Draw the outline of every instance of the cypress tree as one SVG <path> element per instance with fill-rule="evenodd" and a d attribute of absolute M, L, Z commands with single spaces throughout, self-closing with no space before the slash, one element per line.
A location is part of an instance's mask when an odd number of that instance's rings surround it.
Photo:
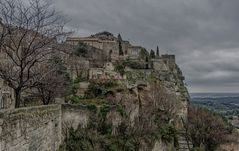
<path fill-rule="evenodd" d="M 159 47 L 157 46 L 156 56 L 159 57 Z"/>
<path fill-rule="evenodd" d="M 150 54 L 150 58 L 155 58 L 155 53 L 151 48 Z"/>
<path fill-rule="evenodd" d="M 122 38 L 120 34 L 118 34 L 118 38 L 119 48 L 119 56 L 123 56 L 124 54 L 122 48 Z"/>
<path fill-rule="evenodd" d="M 149 69 L 149 59 L 147 55 L 145 59 L 146 65 L 146 69 Z"/>

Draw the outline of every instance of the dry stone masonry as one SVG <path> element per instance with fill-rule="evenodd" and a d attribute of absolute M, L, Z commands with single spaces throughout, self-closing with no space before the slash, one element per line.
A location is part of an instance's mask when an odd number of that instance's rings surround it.
<path fill-rule="evenodd" d="M 32 107 L 18 109 L 4 110 L 0 111 L 0 151 L 56 151 L 62 143 L 64 139 L 64 126 L 71 126 L 76 129 L 79 125 L 83 126 L 87 124 L 88 118 L 88 112 L 85 106 L 78 106 L 63 104 L 65 105 L 55 105 Z"/>

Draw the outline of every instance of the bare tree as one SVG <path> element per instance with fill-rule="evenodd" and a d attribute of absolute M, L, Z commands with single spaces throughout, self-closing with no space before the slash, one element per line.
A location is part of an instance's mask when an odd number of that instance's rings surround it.
<path fill-rule="evenodd" d="M 148 108 L 149 112 L 153 112 L 152 115 L 160 117 L 160 121 L 170 122 L 170 120 L 174 120 L 178 111 L 178 107 L 179 103 L 175 94 L 165 88 L 165 86 L 163 83 L 159 82 L 159 83 L 152 84 L 148 93 L 146 93 L 143 97 L 144 100 L 148 100 L 147 101 L 145 101 L 146 110 Z M 151 109 L 149 109 L 150 106 Z"/>
<path fill-rule="evenodd" d="M 68 62 L 69 67 L 70 65 L 70 69 L 72 73 L 70 74 L 75 75 L 72 77 L 76 76 L 76 77 L 81 79 L 82 80 L 83 80 L 88 78 L 86 74 L 87 72 L 88 74 L 89 64 L 89 63 L 86 58 L 75 56 L 77 55 L 72 54 L 71 53 L 70 58 Z"/>
<path fill-rule="evenodd" d="M 0 34 L 0 48 L 2 55 L 6 55 L 6 60 L 0 62 L 0 77 L 7 82 L 9 87 L 13 88 L 15 95 L 15 106 L 16 108 L 20 107 L 21 102 L 21 98 L 22 92 L 39 84 L 39 75 L 41 75 L 41 71 L 37 71 L 32 69 L 48 61 L 51 54 L 53 45 L 57 44 L 57 39 L 60 38 L 66 34 L 63 30 L 65 23 L 64 17 L 57 13 L 52 5 L 45 0 L 29 0 L 25 1 L 17 0 L 0 0 L 0 17 L 2 20 L 2 24 L 3 28 Z"/>
<path fill-rule="evenodd" d="M 46 105 L 53 102 L 54 98 L 59 97 L 63 97 L 67 92 L 67 88 L 69 84 L 69 80 L 66 72 L 59 68 L 62 68 L 56 64 L 44 64 L 39 68 L 36 69 L 42 71 L 42 74 L 38 77 L 40 78 L 36 87 L 35 88 L 35 92 L 33 88 L 32 93 L 35 97 L 37 97 L 41 99 L 43 104 Z"/>
<path fill-rule="evenodd" d="M 215 147 L 221 143 L 225 142 L 227 138 L 227 135 L 230 134 L 230 130 L 228 125 L 223 119 L 223 118 L 216 114 L 204 108 L 197 107 L 191 106 L 190 108 L 189 106 L 188 119 L 188 125 L 186 126 L 188 130 L 188 134 L 191 139 L 192 142 L 194 147 L 200 147 L 202 146 L 211 151 L 215 149 Z"/>

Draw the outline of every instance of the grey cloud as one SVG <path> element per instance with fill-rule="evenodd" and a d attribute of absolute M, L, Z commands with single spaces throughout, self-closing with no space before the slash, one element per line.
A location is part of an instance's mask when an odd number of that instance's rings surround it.
<path fill-rule="evenodd" d="M 177 55 L 177 61 L 184 73 L 188 84 L 191 91 L 239 91 L 239 82 L 238 78 L 239 72 L 239 41 L 238 43 L 239 35 L 239 1 L 237 0 L 55 0 L 57 8 L 71 18 L 71 22 L 68 24 L 68 28 L 77 29 L 75 34 L 81 36 L 86 36 L 103 30 L 107 30 L 116 34 L 121 33 L 124 39 L 132 41 L 136 45 L 142 45 L 149 49 L 155 49 L 158 44 L 162 53 L 173 53 Z"/>

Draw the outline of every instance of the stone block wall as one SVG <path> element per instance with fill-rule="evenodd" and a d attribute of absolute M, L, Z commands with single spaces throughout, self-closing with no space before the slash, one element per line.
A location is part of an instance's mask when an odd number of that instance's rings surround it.
<path fill-rule="evenodd" d="M 62 130 L 61 121 L 61 105 L 51 105 L 49 106 L 44 106 L 25 108 L 18 109 L 12 110 L 6 110 L 0 111 L 0 151 L 54 151 L 58 149 L 62 141 L 61 128 Z"/>

